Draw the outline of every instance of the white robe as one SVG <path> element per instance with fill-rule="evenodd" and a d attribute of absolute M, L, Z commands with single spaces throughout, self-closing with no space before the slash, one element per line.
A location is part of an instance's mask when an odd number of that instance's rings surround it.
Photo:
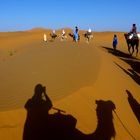
<path fill-rule="evenodd" d="M 47 36 L 48 35 L 44 34 L 44 39 L 45 43 L 47 40 Z"/>

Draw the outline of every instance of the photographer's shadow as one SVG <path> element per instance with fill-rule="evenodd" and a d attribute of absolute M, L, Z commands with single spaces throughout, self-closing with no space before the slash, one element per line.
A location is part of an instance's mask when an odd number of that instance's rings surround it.
<path fill-rule="evenodd" d="M 40 84 L 39 84 L 35 86 L 34 94 L 32 98 L 27 101 L 25 105 L 25 109 L 27 110 L 27 116 L 26 121 L 24 127 L 23 140 L 39 140 L 43 139 L 44 135 L 45 134 L 43 134 L 46 128 L 45 127 L 46 122 L 47 124 L 48 118 L 48 112 L 51 108 L 52 107 L 52 103 L 48 96 L 47 95 L 45 91 L 45 87 L 44 87 Z M 45 99 L 42 98 L 43 94 L 45 98 Z"/>

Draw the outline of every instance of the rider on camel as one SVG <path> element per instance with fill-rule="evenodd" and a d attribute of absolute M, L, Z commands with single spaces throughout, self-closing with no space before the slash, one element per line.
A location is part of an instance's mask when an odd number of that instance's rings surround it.
<path fill-rule="evenodd" d="M 137 34 L 137 29 L 136 24 L 133 24 L 131 32 L 134 34 Z"/>
<path fill-rule="evenodd" d="M 137 28 L 135 23 L 134 25 L 133 23 L 131 31 L 128 33 L 129 37 L 129 39 L 133 39 L 131 38 L 135 39 L 133 38 L 138 38 L 137 32 Z"/>
<path fill-rule="evenodd" d="M 91 35 L 92 33 L 91 29 L 89 28 L 87 32 L 87 35 Z"/>

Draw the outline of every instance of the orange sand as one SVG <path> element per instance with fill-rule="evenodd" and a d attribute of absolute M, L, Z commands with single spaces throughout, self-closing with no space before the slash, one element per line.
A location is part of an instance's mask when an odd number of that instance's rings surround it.
<path fill-rule="evenodd" d="M 119 57 L 111 54 L 103 47 L 112 48 L 112 43 L 113 35 L 117 34 L 119 42 L 117 49 L 127 54 L 128 54 L 126 44 L 123 33 L 105 32 L 95 32 L 93 40 L 88 45 L 82 35 L 84 31 L 80 31 L 81 39 L 79 43 L 72 42 L 72 38 L 68 37 L 67 41 L 61 42 L 59 37 L 53 42 L 43 42 L 43 34 L 46 33 L 49 41 L 50 39 L 50 30 L 40 29 L 33 29 L 33 30 L 22 32 L 14 32 L 0 33 L 0 80 L 1 78 L 0 87 L 0 140 L 22 140 L 24 124 L 26 119 L 26 111 L 24 106 L 28 99 L 32 97 L 34 93 L 34 88 L 36 84 L 40 83 L 45 86 L 46 86 L 47 94 L 50 98 L 54 106 L 63 110 L 66 111 L 66 114 L 70 114 L 77 119 L 76 128 L 86 134 L 94 132 L 96 128 L 97 124 L 96 104 L 95 103 L 96 100 L 103 100 L 105 101 L 110 100 L 115 104 L 117 113 L 123 124 L 122 125 L 113 111 L 113 120 L 116 133 L 115 140 L 125 140 L 123 139 L 131 140 L 132 138 L 123 126 L 125 126 L 131 134 L 136 140 L 140 140 L 140 125 L 128 102 L 126 90 L 129 90 L 138 103 L 140 109 L 140 74 L 138 68 L 140 64 L 140 53 L 136 59 L 121 56 Z M 67 28 L 66 33 L 72 32 L 73 31 Z M 134 67 L 135 62 L 137 62 L 137 66 Z M 53 108 L 50 113 L 54 113 Z M 55 31 L 59 34 L 60 34 L 60 31 Z M 129 70 L 133 70 L 133 73 Z"/>

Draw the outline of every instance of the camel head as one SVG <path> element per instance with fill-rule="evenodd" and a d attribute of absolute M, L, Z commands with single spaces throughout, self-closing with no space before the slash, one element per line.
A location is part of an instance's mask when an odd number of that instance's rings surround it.
<path fill-rule="evenodd" d="M 97 108 L 101 109 L 105 108 L 103 109 L 108 109 L 112 111 L 116 109 L 115 104 L 111 101 L 107 101 L 99 100 L 94 101 L 96 102 L 97 106 Z"/>
<path fill-rule="evenodd" d="M 95 103 L 96 101 L 97 106 L 96 111 L 97 115 L 98 123 L 96 130 L 93 136 L 94 136 L 95 139 L 106 140 L 111 140 L 112 136 L 114 139 L 116 132 L 115 134 L 115 130 L 113 122 L 113 112 L 116 108 L 114 103 L 111 101 L 96 100 Z"/>

